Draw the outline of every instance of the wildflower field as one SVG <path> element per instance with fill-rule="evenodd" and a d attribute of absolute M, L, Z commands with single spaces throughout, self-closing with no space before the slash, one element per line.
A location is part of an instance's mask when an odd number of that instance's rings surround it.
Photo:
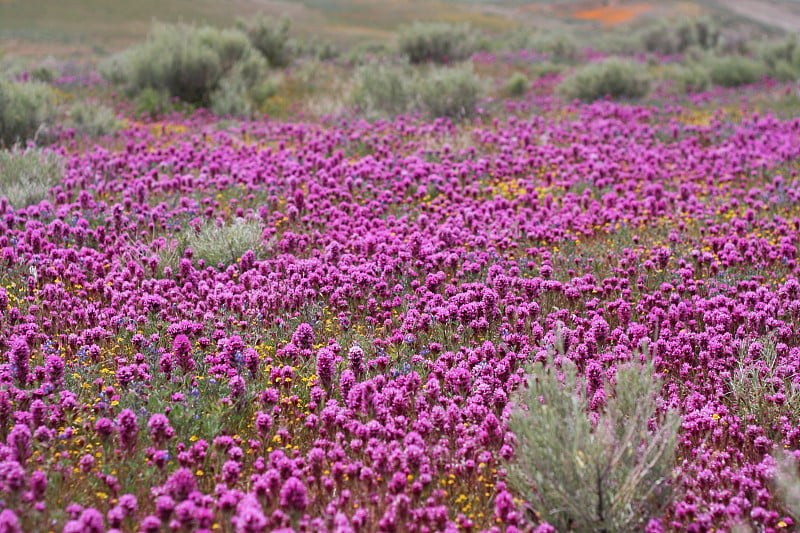
<path fill-rule="evenodd" d="M 374 118 L 346 112 L 328 116 L 284 108 L 279 119 L 256 115 L 221 118 L 202 108 L 142 111 L 97 76 L 56 80 L 80 100 L 87 92 L 107 99 L 109 109 L 73 108 L 63 127 L 26 129 L 33 142 L 0 149 L 0 532 L 316 532 L 793 531 L 800 515 L 800 122 L 792 86 L 766 78 L 741 90 L 717 88 L 676 96 L 657 81 L 647 97 L 575 101 L 557 89 L 565 74 L 527 72 L 509 99 L 500 88 L 446 119 L 419 112 Z M 541 64 L 541 54 L 465 55 L 469 69 L 504 73 Z M 25 73 L 8 86 L 34 86 Z"/>

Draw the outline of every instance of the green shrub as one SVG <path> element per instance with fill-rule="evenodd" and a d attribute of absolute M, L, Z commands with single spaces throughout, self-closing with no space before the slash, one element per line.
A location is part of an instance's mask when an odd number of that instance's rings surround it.
<path fill-rule="evenodd" d="M 313 58 L 322 61 L 326 61 L 334 59 L 340 56 L 342 52 L 338 45 L 329 41 L 315 40 L 304 43 L 296 44 L 294 50 L 295 54 Z"/>
<path fill-rule="evenodd" d="M 509 79 L 505 86 L 505 91 L 507 95 L 514 97 L 519 97 L 524 95 L 528 90 L 530 86 L 530 83 L 527 77 L 521 72 L 515 72 Z"/>
<path fill-rule="evenodd" d="M 497 40 L 485 34 L 479 34 L 475 39 L 473 45 L 474 51 L 479 52 L 489 52 L 489 53 L 498 51 L 501 49 L 498 45 Z"/>
<path fill-rule="evenodd" d="M 704 66 L 694 63 L 686 64 L 674 64 L 663 67 L 662 74 L 662 78 L 671 82 L 676 93 L 683 94 L 689 92 L 697 93 L 707 90 L 711 87 L 711 78 L 709 73 Z"/>
<path fill-rule="evenodd" d="M 269 66 L 267 60 L 260 54 L 254 50 L 248 53 L 239 61 L 232 68 L 228 76 L 230 78 L 235 79 L 246 87 L 251 88 L 262 81 L 267 75 Z"/>
<path fill-rule="evenodd" d="M 23 73 L 27 71 L 29 66 L 25 60 L 15 55 L 5 55 L 0 57 L 0 82 L 4 82 L 12 81 L 19 78 Z"/>
<path fill-rule="evenodd" d="M 178 270 L 180 261 L 185 255 L 187 244 L 188 233 L 180 223 L 175 231 L 164 236 L 156 237 L 154 230 L 149 243 L 133 238 L 126 234 L 122 234 L 117 253 L 124 265 L 131 261 L 138 263 L 145 271 L 161 278 L 165 277 L 167 267 L 174 273 Z M 153 269 L 153 259 L 157 259 L 157 266 Z"/>
<path fill-rule="evenodd" d="M 166 93 L 152 88 L 146 88 L 141 91 L 135 99 L 134 104 L 137 115 L 145 114 L 154 119 L 172 109 L 172 106 Z"/>
<path fill-rule="evenodd" d="M 692 44 L 706 50 L 714 50 L 721 42 L 722 36 L 720 30 L 714 21 L 706 17 L 701 17 L 688 24 L 689 30 L 682 30 L 684 35 L 688 31 L 691 36 Z"/>
<path fill-rule="evenodd" d="M 250 91 L 250 96 L 256 108 L 260 109 L 263 104 L 279 93 L 279 85 L 277 81 L 267 79 L 255 85 Z"/>
<path fill-rule="evenodd" d="M 563 61 L 572 61 L 578 58 L 582 47 L 578 45 L 578 37 L 567 32 L 547 30 L 540 30 L 530 36 L 527 48 L 532 50 L 541 54 L 546 54 L 548 58 Z"/>
<path fill-rule="evenodd" d="M 793 35 L 780 41 L 774 41 L 763 43 L 758 46 L 758 57 L 765 64 L 767 73 L 774 79 L 781 81 L 791 81 L 800 78 L 800 40 L 797 36 Z"/>
<path fill-rule="evenodd" d="M 343 61 L 348 64 L 358 66 L 368 64 L 376 59 L 390 55 L 390 50 L 386 43 L 382 42 L 363 42 L 355 45 L 348 49 L 343 56 Z"/>
<path fill-rule="evenodd" d="M 46 84 L 39 82 L 18 83 L 12 82 L 0 82 L 0 146 L 10 146 L 17 142 L 23 142 L 33 139 L 55 118 L 57 111 L 56 99 L 54 94 Z"/>
<path fill-rule="evenodd" d="M 52 66 L 44 64 L 46 65 L 40 65 L 34 68 L 31 72 L 31 77 L 33 80 L 45 83 L 50 83 L 58 77 L 58 73 L 56 69 Z"/>
<path fill-rule="evenodd" d="M 24 208 L 38 203 L 45 199 L 49 190 L 61 181 L 63 177 L 64 161 L 62 157 L 53 152 L 35 148 L 22 149 L 16 148 L 0 151 L 0 197 L 5 197 L 11 205 L 17 208 Z"/>
<path fill-rule="evenodd" d="M 578 57 L 581 49 L 578 36 L 569 31 L 546 29 L 540 29 L 532 31 L 528 29 L 519 29 L 511 33 L 504 39 L 505 49 L 512 52 L 520 50 L 531 50 L 538 53 L 547 55 L 548 59 L 556 61 L 572 61 Z"/>
<path fill-rule="evenodd" d="M 750 357 L 752 342 L 744 344 L 739 350 L 738 367 L 734 372 L 729 385 L 730 389 L 729 397 L 733 411 L 738 413 L 743 421 L 760 426 L 770 438 L 781 440 L 780 419 L 785 416 L 794 423 L 800 420 L 800 391 L 792 384 L 792 376 L 783 374 L 780 370 L 780 364 L 774 340 L 767 336 L 756 341 L 760 347 L 758 358 L 754 359 Z M 778 392 L 785 394 L 785 401 L 781 404 L 766 399 Z"/>
<path fill-rule="evenodd" d="M 601 34 L 597 39 L 593 41 L 592 47 L 596 50 L 611 54 L 626 55 L 632 55 L 640 53 L 644 50 L 640 37 L 635 32 L 627 31 L 621 31 L 615 29 Z"/>
<path fill-rule="evenodd" d="M 412 75 L 407 68 L 371 63 L 359 68 L 356 74 L 356 81 L 352 96 L 352 102 L 360 111 L 368 116 L 383 115 L 398 115 L 407 112 L 411 103 L 411 95 L 408 81 Z"/>
<path fill-rule="evenodd" d="M 289 46 L 290 30 L 290 20 L 284 16 L 276 22 L 271 17 L 261 14 L 250 21 L 238 20 L 238 27 L 246 34 L 252 45 L 256 49 L 267 59 L 271 67 L 285 67 L 291 62 L 291 51 Z"/>
<path fill-rule="evenodd" d="M 299 64 L 296 68 L 292 69 L 289 79 L 299 83 L 301 92 L 309 93 L 319 88 L 327 89 L 330 87 L 328 79 L 322 80 L 325 73 L 323 66 L 317 58 L 311 58 Z"/>
<path fill-rule="evenodd" d="M 218 268 L 233 265 L 250 249 L 259 257 L 265 249 L 262 240 L 263 227 L 259 221 L 239 218 L 232 222 L 221 224 L 208 220 L 196 229 L 188 225 L 170 235 L 154 238 L 150 245 L 129 241 L 123 245 L 121 254 L 125 259 L 137 262 L 148 270 L 151 256 L 158 258 L 158 265 L 154 274 L 163 277 L 167 268 L 174 272 L 178 269 L 181 259 L 185 257 L 187 249 L 191 249 L 193 261 L 204 261 L 206 267 Z"/>
<path fill-rule="evenodd" d="M 114 54 L 99 62 L 98 67 L 98 72 L 102 78 L 114 85 L 123 85 L 129 82 L 130 77 L 129 58 L 137 51 L 134 49 L 129 49 L 124 51 Z"/>
<path fill-rule="evenodd" d="M 614 99 L 633 99 L 645 96 L 649 91 L 651 79 L 646 70 L 646 66 L 636 62 L 615 57 L 611 57 L 600 63 L 590 63 L 576 68 L 573 74 L 563 80 L 558 87 L 558 91 L 563 95 L 569 98 L 575 98 L 587 102 L 593 101 L 608 96 Z"/>
<path fill-rule="evenodd" d="M 260 53 L 253 48 L 245 34 L 237 30 L 225 29 L 221 30 L 208 26 L 199 27 L 183 24 L 172 25 L 156 24 L 145 42 L 118 56 L 109 62 L 102 71 L 108 74 L 110 80 L 125 80 L 133 93 L 138 94 L 149 88 L 195 105 L 208 105 L 212 94 L 226 76 L 237 75 L 247 82 L 258 78 L 265 64 L 257 58 Z"/>
<path fill-rule="evenodd" d="M 472 72 L 471 66 L 462 67 L 441 67 L 433 69 L 417 80 L 415 93 L 424 111 L 433 117 L 462 118 L 472 116 L 476 111 L 476 107 L 485 92 L 484 86 L 480 78 Z"/>
<path fill-rule="evenodd" d="M 211 95 L 209 105 L 210 109 L 219 116 L 228 115 L 238 117 L 251 117 L 256 106 L 261 102 L 262 90 L 267 69 L 267 61 L 259 54 L 252 54 L 237 64 L 229 75 L 222 79 L 218 86 Z"/>
<path fill-rule="evenodd" d="M 674 464 L 674 451 L 681 420 L 676 412 L 659 413 L 657 399 L 659 384 L 655 379 L 652 365 L 629 364 L 618 367 L 615 385 L 603 384 L 608 396 L 596 423 L 590 422 L 587 413 L 589 406 L 585 379 L 579 378 L 574 363 L 562 357 L 563 385 L 553 365 L 538 364 L 532 369 L 527 386 L 519 391 L 516 403 L 519 407 L 510 415 L 509 428 L 516 436 L 515 458 L 509 466 L 508 483 L 538 515 L 561 531 L 589 532 L 602 531 L 643 531 L 647 519 L 658 514 L 672 499 L 671 477 Z M 649 429 L 652 418 L 657 423 L 654 431 Z"/>
<path fill-rule="evenodd" d="M 704 17 L 693 19 L 684 18 L 678 21 L 672 20 L 664 20 L 645 28 L 639 32 L 639 38 L 643 49 L 649 52 L 665 55 L 682 54 L 693 46 L 702 50 L 715 50 L 721 43 L 722 39 L 720 30 L 712 20 Z"/>
<path fill-rule="evenodd" d="M 781 451 L 776 454 L 776 471 L 774 479 L 775 491 L 783 504 L 787 512 L 791 515 L 794 520 L 800 520 L 800 474 L 796 460 L 791 458 Z"/>
<path fill-rule="evenodd" d="M 471 27 L 467 25 L 456 25 L 445 23 L 423 23 L 417 22 L 401 31 L 399 42 L 399 50 L 413 64 L 418 64 L 430 62 L 437 63 L 455 63 L 469 58 L 475 50 L 475 41 Z"/>
<path fill-rule="evenodd" d="M 233 78 L 227 78 L 222 80 L 219 86 L 212 94 L 210 100 L 210 110 L 218 116 L 224 116 L 228 115 L 236 117 L 247 117 L 252 115 L 253 111 L 253 104 L 246 87 L 240 80 Z"/>
<path fill-rule="evenodd" d="M 800 79 L 800 66 L 796 66 L 787 62 L 779 62 L 774 69 L 769 72 L 770 77 L 779 81 L 794 81 Z"/>
<path fill-rule="evenodd" d="M 341 51 L 339 47 L 332 43 L 328 42 L 324 42 L 315 47 L 315 56 L 318 60 L 323 61 L 328 61 L 333 60 L 337 58 L 341 55 Z"/>
<path fill-rule="evenodd" d="M 743 56 L 710 56 L 705 60 L 704 65 L 708 70 L 712 83 L 720 86 L 729 88 L 752 84 L 757 82 L 766 74 L 764 65 L 757 61 Z"/>
<path fill-rule="evenodd" d="M 549 61 L 543 61 L 532 64 L 528 68 L 531 78 L 537 79 L 547 75 L 558 74 L 562 73 L 567 67 L 563 64 L 556 63 Z"/>
<path fill-rule="evenodd" d="M 74 129 L 79 133 L 93 137 L 99 137 L 113 133 L 121 129 L 124 125 L 123 121 L 118 118 L 112 109 L 104 105 L 94 102 L 79 102 L 70 107 L 66 125 Z"/>
<path fill-rule="evenodd" d="M 351 96 L 351 102 L 366 116 L 391 116 L 416 111 L 426 112 L 434 117 L 461 118 L 473 115 L 479 102 L 485 91 L 484 83 L 473 73 L 470 67 L 433 67 L 415 71 L 406 66 L 379 64 L 372 63 L 361 67 L 356 76 L 356 84 Z"/>
<path fill-rule="evenodd" d="M 247 250 L 252 250 L 258 255 L 262 250 L 262 224 L 256 220 L 237 219 L 233 222 L 219 225 L 213 221 L 207 221 L 196 231 L 190 230 L 186 238 L 186 246 L 192 249 L 194 260 L 204 260 L 207 266 L 215 267 L 234 264 Z"/>

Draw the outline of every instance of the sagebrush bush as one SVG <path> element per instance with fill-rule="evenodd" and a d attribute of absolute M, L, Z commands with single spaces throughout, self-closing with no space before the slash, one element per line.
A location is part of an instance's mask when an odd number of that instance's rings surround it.
<path fill-rule="evenodd" d="M 130 76 L 130 69 L 129 58 L 136 52 L 136 48 L 132 48 L 109 56 L 98 63 L 97 69 L 100 76 L 111 84 L 120 86 L 129 82 Z"/>
<path fill-rule="evenodd" d="M 707 90 L 711 87 L 711 78 L 709 72 L 703 65 L 695 63 L 687 63 L 685 64 L 673 64 L 663 67 L 662 72 L 662 78 L 669 81 L 673 84 L 674 91 L 680 94 L 687 93 L 695 93 Z"/>
<path fill-rule="evenodd" d="M 66 122 L 66 126 L 74 129 L 80 133 L 92 137 L 98 137 L 110 134 L 119 130 L 124 126 L 124 122 L 116 116 L 115 112 L 109 107 L 96 102 L 78 102 L 70 107 Z"/>
<path fill-rule="evenodd" d="M 239 219 L 222 224 L 208 220 L 195 229 L 187 224 L 171 235 L 164 237 L 153 237 L 152 243 L 148 245 L 130 242 L 123 244 L 121 254 L 125 259 L 139 263 L 145 270 L 154 269 L 153 274 L 159 277 L 167 276 L 169 271 L 173 273 L 179 268 L 181 259 L 187 256 L 187 250 L 191 250 L 191 256 L 194 261 L 204 261 L 206 267 L 218 268 L 233 265 L 250 249 L 259 257 L 265 249 L 262 240 L 263 225 L 256 220 Z"/>
<path fill-rule="evenodd" d="M 399 115 L 408 111 L 411 101 L 411 95 L 408 81 L 412 75 L 408 68 L 375 63 L 368 63 L 358 69 L 355 77 L 356 81 L 352 96 L 352 102 L 360 111 L 368 116 L 383 115 Z"/>
<path fill-rule="evenodd" d="M 403 65 L 392 65 L 371 63 L 360 68 L 356 77 L 356 83 L 351 96 L 351 101 L 365 116 L 392 116 L 405 113 L 423 112 L 435 117 L 461 118 L 471 116 L 476 112 L 476 107 L 485 92 L 485 85 L 469 66 L 450 67 L 440 66 L 415 70 Z"/>
<path fill-rule="evenodd" d="M 43 64 L 38 66 L 31 70 L 30 75 L 33 80 L 38 81 L 45 83 L 50 83 L 55 80 L 58 76 L 58 72 L 55 67 L 49 64 Z"/>
<path fill-rule="evenodd" d="M 255 85 L 249 92 L 251 98 L 256 109 L 260 109 L 268 100 L 276 96 L 279 92 L 279 81 L 277 80 L 267 79 Z"/>
<path fill-rule="evenodd" d="M 581 48 L 578 37 L 568 32 L 549 30 L 540 30 L 529 35 L 525 48 L 547 56 L 550 59 L 558 61 L 572 61 L 577 59 L 580 54 Z"/>
<path fill-rule="evenodd" d="M 0 82 L 15 80 L 25 73 L 29 66 L 25 60 L 19 56 L 6 54 L 7 55 L 0 55 Z"/>
<path fill-rule="evenodd" d="M 527 77 L 521 72 L 515 72 L 508 80 L 505 86 L 505 91 L 507 95 L 514 97 L 519 97 L 524 95 L 528 90 L 530 86 L 530 83 Z"/>
<path fill-rule="evenodd" d="M 135 110 L 137 115 L 146 115 L 154 119 L 160 115 L 164 114 L 172 108 L 168 95 L 164 91 L 160 91 L 152 88 L 146 88 L 137 95 L 134 101 Z"/>
<path fill-rule="evenodd" d="M 46 151 L 39 148 L 30 148 L 24 149 L 15 147 L 9 150 L 0 150 L 0 198 L 5 197 L 11 205 L 17 208 L 24 208 L 38 203 L 45 199 L 49 190 L 61 181 L 63 177 L 64 162 L 63 157 L 51 151 Z"/>
<path fill-rule="evenodd" d="M 681 419 L 675 411 L 659 412 L 656 398 L 660 388 L 651 365 L 630 364 L 618 366 L 615 385 L 603 383 L 607 397 L 596 422 L 592 423 L 587 415 L 590 400 L 586 380 L 578 377 L 575 364 L 562 357 L 561 380 L 553 364 L 537 364 L 531 371 L 527 386 L 519 391 L 516 401 L 517 409 L 510 415 L 509 428 L 516 437 L 515 456 L 508 469 L 508 484 L 526 501 L 536 515 L 561 531 L 596 532 L 644 531 L 647 519 L 658 515 L 673 497 L 672 475 L 674 466 L 674 452 Z M 650 430 L 652 419 L 656 429 Z"/>
<path fill-rule="evenodd" d="M 415 92 L 423 110 L 433 117 L 465 118 L 475 114 L 477 106 L 485 91 L 483 82 L 472 70 L 468 65 L 463 67 L 441 67 L 430 70 L 415 83 Z"/>
<path fill-rule="evenodd" d="M 207 266 L 215 267 L 234 264 L 247 250 L 252 250 L 258 255 L 262 248 L 262 234 L 263 228 L 260 222 L 255 220 L 238 219 L 232 222 L 220 225 L 213 221 L 207 221 L 197 231 L 189 230 L 186 239 L 186 246 L 193 251 L 193 257 L 197 260 L 204 260 Z"/>
<path fill-rule="evenodd" d="M 248 89 L 253 87 L 264 80 L 268 71 L 268 62 L 261 54 L 253 52 L 246 54 L 244 58 L 236 63 L 230 71 L 228 78 L 233 79 L 242 84 Z"/>
<path fill-rule="evenodd" d="M 764 77 L 766 72 L 763 64 L 753 59 L 742 56 L 712 56 L 707 57 L 704 63 L 713 84 L 730 88 L 756 83 Z"/>
<path fill-rule="evenodd" d="M 338 58 L 342 53 L 342 49 L 335 43 L 325 40 L 314 40 L 300 43 L 294 42 L 293 52 L 297 56 L 310 57 L 322 61 L 328 61 Z"/>
<path fill-rule="evenodd" d="M 167 270 L 172 274 L 178 270 L 181 259 L 185 257 L 189 232 L 179 225 L 176 232 L 165 236 L 156 237 L 155 232 L 150 237 L 150 242 L 137 241 L 126 234 L 120 237 L 121 241 L 118 246 L 118 252 L 122 261 L 126 264 L 132 261 L 139 264 L 144 270 L 160 278 L 167 277 Z"/>
<path fill-rule="evenodd" d="M 212 94 L 210 98 L 210 110 L 218 116 L 248 117 L 252 115 L 254 107 L 246 86 L 240 80 L 227 78 L 222 80 L 219 86 Z"/>
<path fill-rule="evenodd" d="M 562 73 L 567 67 L 566 65 L 549 61 L 543 61 L 534 63 L 528 67 L 528 70 L 532 79 L 537 79 L 549 75 Z"/>
<path fill-rule="evenodd" d="M 639 31 L 640 48 L 650 52 L 666 55 L 681 54 L 694 47 L 704 50 L 713 50 L 721 44 L 721 31 L 713 20 L 705 17 L 691 19 L 684 18 L 677 21 L 673 20 L 662 20 Z"/>
<path fill-rule="evenodd" d="M 240 19 L 236 25 L 246 34 L 252 44 L 268 61 L 271 67 L 285 67 L 291 62 L 291 49 L 289 45 L 291 23 L 287 16 L 281 17 L 277 22 L 262 13 L 251 20 L 247 21 Z"/>
<path fill-rule="evenodd" d="M 774 479 L 775 491 L 782 502 L 784 507 L 794 520 L 800 520 L 800 471 L 798 471 L 798 465 L 797 460 L 787 456 L 782 450 L 775 453 L 776 465 L 776 470 Z"/>
<path fill-rule="evenodd" d="M 455 63 L 469 58 L 475 50 L 475 40 L 472 28 L 468 24 L 457 25 L 446 23 L 422 23 L 418 22 L 401 30 L 398 46 L 401 53 L 407 57 L 410 63 L 415 64 L 428 63 Z"/>
<path fill-rule="evenodd" d="M 800 40 L 796 35 L 792 35 L 780 41 L 772 41 L 759 44 L 757 53 L 760 60 L 764 63 L 766 71 L 771 78 L 781 81 L 790 81 L 800 78 Z"/>
<path fill-rule="evenodd" d="M 201 27 L 184 24 L 169 25 L 155 24 L 146 41 L 110 60 L 102 71 L 112 80 L 124 80 L 132 93 L 138 94 L 147 89 L 151 89 L 196 105 L 208 105 L 212 94 L 226 76 L 236 75 L 247 81 L 260 78 L 266 63 L 250 42 L 242 31 L 230 29 L 218 29 L 208 26 Z"/>
<path fill-rule="evenodd" d="M 609 96 L 614 99 L 632 99 L 644 97 L 650 91 L 651 77 L 647 71 L 647 66 L 633 61 L 616 57 L 611 57 L 600 63 L 594 63 L 586 64 L 576 68 L 574 72 L 559 84 L 558 91 L 565 97 L 578 99 L 585 102 L 589 102 Z"/>
<path fill-rule="evenodd" d="M 786 374 L 779 368 L 780 364 L 774 340 L 767 336 L 745 344 L 739 350 L 738 365 L 729 383 L 729 397 L 736 412 L 749 424 L 755 424 L 762 428 L 770 437 L 780 439 L 781 431 L 779 426 L 781 418 L 785 416 L 795 423 L 800 419 L 800 392 L 792 382 L 792 376 Z M 779 392 L 785 396 L 781 404 L 768 399 Z"/>
<path fill-rule="evenodd" d="M 634 55 L 645 50 L 639 36 L 636 32 L 611 30 L 601 34 L 592 42 L 592 48 L 609 54 L 628 55 Z"/>
<path fill-rule="evenodd" d="M 515 52 L 521 50 L 529 50 L 546 55 L 550 61 L 570 61 L 575 59 L 579 56 L 581 48 L 579 36 L 570 31 L 564 30 L 540 29 L 532 30 L 525 27 L 511 32 L 503 38 L 502 47 L 505 51 Z"/>
<path fill-rule="evenodd" d="M 264 77 L 267 67 L 266 60 L 259 55 L 253 54 L 248 58 L 236 65 L 230 74 L 222 79 L 217 87 L 211 94 L 209 100 L 209 108 L 216 114 L 220 116 L 228 115 L 239 117 L 251 117 L 261 100 L 262 88 L 265 83 Z"/>
<path fill-rule="evenodd" d="M 390 55 L 391 51 L 389 47 L 386 43 L 380 41 L 378 42 L 367 42 L 359 43 L 351 47 L 344 53 L 342 58 L 344 63 L 355 66 L 360 66 L 369 64 L 376 60 Z"/>
<path fill-rule="evenodd" d="M 39 82 L 18 83 L 14 82 L 0 82 L 0 146 L 10 146 L 18 142 L 25 142 L 35 138 L 37 134 L 55 119 L 57 112 L 57 103 L 55 95 L 46 84 Z"/>

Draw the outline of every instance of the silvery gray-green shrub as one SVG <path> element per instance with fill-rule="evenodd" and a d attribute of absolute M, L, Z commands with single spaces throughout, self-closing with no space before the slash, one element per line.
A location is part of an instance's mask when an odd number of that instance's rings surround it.
<path fill-rule="evenodd" d="M 428 63 L 454 63 L 468 59 L 475 51 L 475 44 L 474 33 L 471 27 L 467 25 L 457 25 L 446 23 L 426 23 L 416 22 L 411 26 L 403 29 L 399 38 L 398 48 L 403 55 L 407 57 L 409 62 L 413 64 Z"/>
<path fill-rule="evenodd" d="M 18 142 L 23 143 L 33 139 L 55 119 L 57 111 L 57 104 L 55 95 L 48 85 L 41 82 L 0 82 L 0 146 L 9 147 Z"/>
<path fill-rule="evenodd" d="M 103 136 L 118 131 L 124 126 L 124 122 L 117 117 L 113 109 L 97 102 L 86 101 L 73 104 L 69 110 L 66 122 L 67 126 L 73 128 L 80 133 L 93 137 Z"/>
<path fill-rule="evenodd" d="M 705 59 L 704 64 L 709 73 L 712 83 L 724 87 L 732 88 L 755 83 L 762 79 L 767 73 L 765 65 L 759 61 L 743 56 L 716 56 L 710 55 Z"/>
<path fill-rule="evenodd" d="M 651 365 L 629 364 L 618 366 L 615 383 L 604 383 L 607 398 L 594 424 L 587 415 L 590 400 L 586 393 L 586 380 L 579 376 L 574 364 L 563 356 L 560 369 L 554 365 L 538 363 L 531 369 L 527 384 L 517 394 L 516 409 L 511 416 L 508 427 L 516 437 L 515 455 L 508 469 L 508 483 L 526 502 L 532 512 L 561 531 L 590 532 L 626 532 L 643 531 L 648 518 L 657 516 L 671 500 L 673 492 L 674 451 L 681 418 L 675 411 L 659 409 L 656 397 L 660 387 Z M 655 422 L 655 429 L 651 431 L 651 421 Z"/>
<path fill-rule="evenodd" d="M 568 98 L 589 102 L 609 96 L 613 99 L 634 99 L 643 97 L 650 91 L 651 77 L 648 73 L 646 65 L 627 59 L 616 57 L 611 57 L 601 62 L 585 64 L 576 68 L 574 72 L 563 80 L 558 87 L 559 93 Z"/>
<path fill-rule="evenodd" d="M 281 17 L 277 22 L 262 13 L 249 21 L 239 20 L 237 25 L 247 36 L 251 43 L 268 61 L 271 67 L 285 67 L 291 62 L 291 50 L 289 44 L 291 23 L 287 16 Z"/>
<path fill-rule="evenodd" d="M 242 83 L 249 86 L 263 78 L 267 69 L 267 60 L 253 47 L 248 38 L 242 31 L 184 24 L 168 24 L 156 23 L 145 41 L 109 59 L 101 70 L 111 81 L 125 83 L 131 93 L 136 94 L 149 90 L 175 97 L 190 104 L 208 106 L 212 96 L 224 79 L 235 77 Z"/>
<path fill-rule="evenodd" d="M 415 92 L 424 110 L 432 117 L 465 118 L 475 114 L 477 106 L 485 91 L 482 80 L 472 71 L 471 65 L 434 68 L 420 77 L 417 83 Z"/>
<path fill-rule="evenodd" d="M 12 206 L 18 209 L 27 207 L 38 203 L 45 199 L 49 190 L 61 181 L 63 177 L 64 161 L 63 157 L 56 153 L 38 148 L 31 148 L 23 149 L 17 147 L 7 150 L 0 150 L 0 198 L 5 197 Z"/>

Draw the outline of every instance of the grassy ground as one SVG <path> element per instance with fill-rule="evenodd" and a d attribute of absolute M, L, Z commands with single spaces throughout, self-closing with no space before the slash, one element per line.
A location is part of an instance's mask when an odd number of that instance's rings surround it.
<path fill-rule="evenodd" d="M 142 39 L 149 29 L 154 18 L 168 22 L 184 21 L 206 22 L 216 25 L 231 25 L 237 16 L 247 16 L 261 10 L 274 15 L 285 13 L 295 21 L 300 28 L 312 26 L 320 22 L 317 16 L 301 5 L 269 1 L 259 2 L 248 0 L 143 0 L 135 2 L 124 2 L 117 0 L 42 0 L 34 2 L 23 0 L 0 0 L 0 42 L 11 53 L 25 53 L 29 45 L 34 51 L 50 47 L 56 54 L 63 45 L 70 46 L 81 45 L 112 50 L 120 48 Z"/>
<path fill-rule="evenodd" d="M 238 16 L 246 17 L 260 11 L 276 16 L 285 14 L 290 17 L 298 34 L 348 42 L 389 38 L 398 25 L 416 20 L 441 20 L 453 22 L 468 22 L 478 28 L 493 31 L 506 30 L 518 24 L 509 12 L 486 9 L 476 4 L 440 1 L 390 0 L 344 0 L 293 2 L 265 0 L 139 0 L 133 3 L 116 0 L 0 0 L 0 47 L 15 55 L 39 55 L 49 53 L 70 54 L 87 50 L 110 51 L 118 49 L 144 38 L 154 18 L 164 21 L 206 22 L 215 25 L 230 26 Z"/>
<path fill-rule="evenodd" d="M 237 17 L 248 17 L 260 11 L 274 16 L 287 15 L 292 19 L 294 31 L 298 37 L 319 39 L 348 44 L 361 41 L 387 40 L 392 38 L 398 26 L 418 20 L 438 20 L 452 22 L 468 22 L 478 29 L 498 33 L 520 26 L 558 26 L 564 23 L 594 23 L 601 27 L 646 18 L 713 13 L 729 20 L 733 16 L 761 24 L 771 22 L 779 28 L 800 21 L 797 4 L 781 2 L 777 0 L 738 0 L 733 2 L 710 0 L 673 0 L 658 2 L 618 1 L 610 8 L 598 0 L 523 1 L 519 0 L 294 0 L 140 0 L 133 2 L 118 0 L 0 0 L 0 51 L 12 55 L 49 56 L 100 55 L 123 48 L 144 38 L 154 19 L 170 22 L 204 22 L 220 26 L 230 26 Z"/>

